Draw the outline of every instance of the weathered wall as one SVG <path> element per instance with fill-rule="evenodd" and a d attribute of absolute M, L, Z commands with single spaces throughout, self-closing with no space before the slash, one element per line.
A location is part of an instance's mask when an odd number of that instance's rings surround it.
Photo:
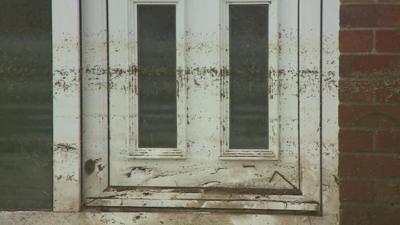
<path fill-rule="evenodd" d="M 340 101 L 341 101 L 339 114 L 341 127 L 339 140 L 340 156 L 340 181 L 341 215 L 342 225 L 387 225 L 400 224 L 400 97 L 400 0 L 342 0 L 341 19 L 340 47 L 341 51 L 340 66 Z"/>
<path fill-rule="evenodd" d="M 19 209 L 52 209 L 52 204 L 52 81 L 51 54 L 52 50 L 51 43 L 51 0 L 0 0 L 0 7 L 0 148 L 0 209 L 14 210 Z"/>

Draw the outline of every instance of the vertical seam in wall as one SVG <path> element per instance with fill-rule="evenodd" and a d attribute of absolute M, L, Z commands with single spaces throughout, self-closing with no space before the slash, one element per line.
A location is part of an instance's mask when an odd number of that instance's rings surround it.
<path fill-rule="evenodd" d="M 323 0 L 320 0 L 320 75 L 320 85 L 320 115 L 320 125 L 319 123 L 320 131 L 320 138 L 319 136 L 320 142 L 320 210 L 321 216 L 323 213 L 323 195 L 322 190 L 323 192 L 322 186 L 323 178 L 322 180 L 323 170 L 322 172 L 323 167 L 323 163 L 322 159 L 323 159 L 322 155 L 323 151 L 323 146 L 322 142 L 323 138 L 322 122 L 323 116 L 322 111 L 323 107 L 322 106 L 323 98 L 322 93 L 323 95 L 322 86 L 323 60 Z"/>
<path fill-rule="evenodd" d="M 109 2 L 110 1 L 106 0 L 106 38 L 107 58 L 107 80 L 106 78 L 107 84 L 107 152 L 108 156 L 107 159 L 108 167 L 107 165 L 108 172 L 107 181 L 108 185 L 106 186 L 110 186 L 110 171 L 111 173 L 110 164 L 110 70 L 109 43 Z"/>
<path fill-rule="evenodd" d="M 372 52 L 370 53 L 377 53 L 376 46 L 376 31 L 374 28 L 372 31 Z"/>
<path fill-rule="evenodd" d="M 79 38 L 80 46 L 79 52 L 80 56 L 79 63 L 79 79 L 80 97 L 79 95 L 80 101 L 80 151 L 80 172 L 79 170 L 80 177 L 79 181 L 80 181 L 80 201 L 79 212 L 82 207 L 83 201 L 83 167 L 82 168 L 83 162 L 82 163 L 83 155 L 83 105 L 83 63 L 82 54 L 83 56 L 82 49 L 82 33 L 83 35 L 82 28 L 82 0 L 79 0 Z"/>
<path fill-rule="evenodd" d="M 372 150 L 373 152 L 377 152 L 376 145 L 376 139 L 377 131 L 378 130 L 374 129 L 372 131 Z"/>
<path fill-rule="evenodd" d="M 373 196 L 372 201 L 374 203 L 376 203 L 377 187 L 377 182 L 374 180 L 372 180 L 373 184 L 373 194 L 372 198 Z"/>
<path fill-rule="evenodd" d="M 299 185 L 298 189 L 301 191 L 302 188 L 301 183 L 301 167 L 300 160 L 301 162 L 300 145 L 301 142 L 300 137 L 300 10 L 301 0 L 298 0 L 298 9 L 297 28 L 297 97 L 298 95 L 297 102 L 297 116 L 298 120 L 297 123 L 297 127 L 298 133 L 297 131 L 298 151 L 298 173 Z"/>
<path fill-rule="evenodd" d="M 54 176 L 55 172 L 54 167 L 54 135 L 54 94 L 53 96 L 54 90 L 54 77 L 53 68 L 54 66 L 52 61 L 51 64 L 51 73 L 50 71 L 51 77 L 51 93 L 50 91 L 51 97 L 51 151 L 51 159 L 50 157 L 51 163 L 51 168 L 52 172 L 51 183 L 52 186 L 50 191 L 51 201 L 51 207 L 48 211 L 54 211 L 54 185 L 55 187 Z M 50 1 L 50 15 L 51 21 L 50 28 L 51 42 L 50 40 L 51 52 L 51 60 L 53 59 L 53 55 L 54 55 L 53 51 L 54 43 L 52 20 L 52 15 L 53 1 Z"/>

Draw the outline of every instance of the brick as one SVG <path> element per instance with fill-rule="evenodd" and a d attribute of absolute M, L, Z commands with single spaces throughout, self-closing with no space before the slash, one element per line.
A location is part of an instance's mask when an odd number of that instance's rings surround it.
<path fill-rule="evenodd" d="M 341 27 L 351 28 L 374 27 L 400 27 L 400 5 L 394 4 L 372 4 L 368 5 L 362 4 L 364 5 L 342 5 L 340 12 L 340 21 Z"/>
<path fill-rule="evenodd" d="M 400 220 L 400 208 L 378 207 L 353 206 L 342 206 L 341 213 L 341 219 L 340 224 L 343 225 L 397 225 Z"/>
<path fill-rule="evenodd" d="M 374 89 L 375 89 L 376 102 L 381 103 L 400 103 L 400 79 L 387 79 L 380 81 L 376 81 L 375 84 L 376 85 Z"/>
<path fill-rule="evenodd" d="M 340 46 L 340 51 L 343 52 L 370 52 L 372 49 L 373 35 L 372 31 L 341 31 L 340 34 L 340 42 L 339 40 Z"/>
<path fill-rule="evenodd" d="M 341 53 L 348 53 L 340 57 L 340 65 L 339 100 L 341 104 L 339 108 L 339 124 L 341 128 L 339 135 L 340 162 L 339 162 L 341 213 L 341 225 L 391 225 L 400 224 L 400 207 L 391 207 L 400 204 L 400 147 L 400 81 L 400 55 L 392 53 L 400 53 L 400 0 L 340 0 L 342 4 L 340 14 L 341 31 L 339 37 L 339 45 Z M 376 131 L 376 142 L 373 138 L 375 128 L 381 128 Z"/>
<path fill-rule="evenodd" d="M 340 157 L 339 172 L 340 176 L 345 177 L 371 178 L 395 178 L 400 176 L 400 156 L 374 155 L 353 155 L 341 154 Z"/>
<path fill-rule="evenodd" d="M 377 131 L 376 140 L 376 148 L 378 152 L 393 153 L 400 153 L 400 131 Z"/>
<path fill-rule="evenodd" d="M 345 130 L 341 129 L 339 133 L 339 148 L 340 152 L 372 152 L 373 148 L 373 134 L 371 131 L 351 130 Z"/>
<path fill-rule="evenodd" d="M 340 77 L 373 77 L 378 78 L 391 76 L 392 77 L 400 77 L 400 56 L 392 55 L 341 55 L 340 58 Z"/>
<path fill-rule="evenodd" d="M 400 182 L 388 181 L 377 181 L 376 186 L 376 193 L 375 197 L 377 202 L 396 203 L 400 203 Z"/>
<path fill-rule="evenodd" d="M 379 52 L 400 52 L 400 31 L 376 31 L 376 50 Z"/>
<path fill-rule="evenodd" d="M 374 101 L 374 82 L 370 80 L 340 80 L 339 85 L 339 98 L 342 103 L 349 103 L 353 102 L 362 103 L 369 103 Z"/>
<path fill-rule="evenodd" d="M 340 200 L 343 201 L 351 201 L 362 202 L 373 201 L 374 199 L 374 183 L 371 181 L 362 181 L 346 180 L 340 182 Z"/>
<path fill-rule="evenodd" d="M 400 127 L 400 108 L 396 105 L 339 105 L 339 124 L 342 128 L 347 127 L 352 127 L 375 128 L 396 128 Z"/>

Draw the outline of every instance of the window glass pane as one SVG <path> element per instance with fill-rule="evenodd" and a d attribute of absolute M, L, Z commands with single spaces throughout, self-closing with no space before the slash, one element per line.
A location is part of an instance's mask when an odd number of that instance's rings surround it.
<path fill-rule="evenodd" d="M 52 210 L 53 206 L 53 101 L 52 66 L 52 23 L 51 0 L 0 0 L 0 7 L 0 59 L 0 202 L 0 210 Z M 0 219 L 0 224 L 14 224 L 9 219 Z"/>
<path fill-rule="evenodd" d="M 268 93 L 267 84 L 268 62 L 268 5 L 229 5 L 229 37 L 230 83 L 230 149 L 268 149 Z"/>
<path fill-rule="evenodd" d="M 175 148 L 177 145 L 177 122 L 176 79 L 176 30 L 175 5 L 138 5 L 138 59 L 139 73 L 138 77 L 139 119 L 139 147 L 144 148 Z"/>

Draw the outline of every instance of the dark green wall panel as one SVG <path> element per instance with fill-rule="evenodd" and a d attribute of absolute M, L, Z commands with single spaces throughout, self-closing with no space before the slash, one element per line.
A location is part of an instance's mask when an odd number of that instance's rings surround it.
<path fill-rule="evenodd" d="M 52 209 L 52 98 L 51 53 L 52 49 L 51 42 L 51 0 L 0 0 L 0 7 L 0 148 L 0 209 L 14 210 L 19 209 L 25 210 L 34 209 Z"/>

